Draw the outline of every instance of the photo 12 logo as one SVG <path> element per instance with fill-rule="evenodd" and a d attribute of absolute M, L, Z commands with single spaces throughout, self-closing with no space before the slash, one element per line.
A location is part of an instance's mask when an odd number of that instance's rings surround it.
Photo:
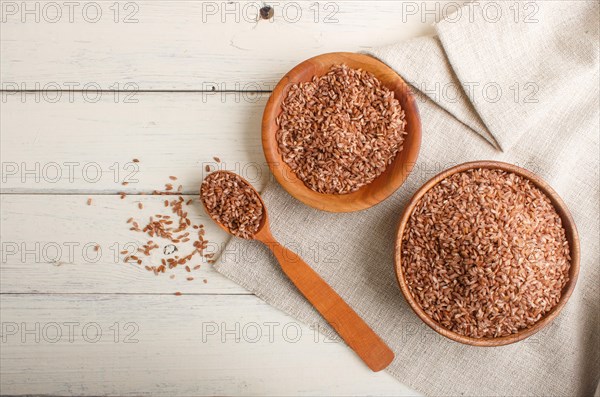
<path fill-rule="evenodd" d="M 403 1 L 401 5 L 401 19 L 402 23 L 406 23 L 410 20 L 418 20 L 422 23 L 438 22 L 442 20 L 448 23 L 457 23 L 461 22 L 472 23 L 476 21 L 483 21 L 487 23 L 497 23 L 502 20 L 511 21 L 515 23 L 538 23 L 539 19 L 537 17 L 540 10 L 540 6 L 539 2 L 533 1 L 512 1 L 508 0 L 500 1 L 478 1 L 464 1 L 460 2 L 456 1 L 445 2 L 439 1 Z"/>
<path fill-rule="evenodd" d="M 3 23 L 14 22 L 25 23 L 57 23 L 61 22 L 74 23 L 97 23 L 103 20 L 110 21 L 114 23 L 139 23 L 138 15 L 140 8 L 138 3 L 129 1 L 125 2 L 117 1 L 89 1 L 84 2 L 74 1 L 0 1 L 0 21 Z"/>
<path fill-rule="evenodd" d="M 117 241 L 110 242 L 88 241 L 1 241 L 0 246 L 0 263 L 19 264 L 50 264 L 54 266 L 89 264 L 96 264 L 103 265 L 129 263 L 135 264 L 135 261 L 128 261 L 127 258 L 138 259 L 137 255 L 144 252 L 145 243 L 138 241 L 129 241 L 125 242 Z M 224 249 L 225 243 L 208 242 L 203 250 L 205 258 L 212 258 Z M 157 242 L 157 248 L 167 257 L 178 251 L 177 246 L 169 242 Z M 158 260 L 163 257 L 159 253 Z"/>
<path fill-rule="evenodd" d="M 88 322 L 84 323 L 78 322 L 22 322 L 2 321 L 0 329 L 1 334 L 0 337 L 2 344 L 9 343 L 17 343 L 21 344 L 32 343 L 73 343 L 76 341 L 83 341 L 87 343 L 97 343 L 103 341 L 117 343 L 138 343 L 139 341 L 136 336 L 140 328 L 138 324 L 134 322 L 103 324 L 96 322 Z"/>
<path fill-rule="evenodd" d="M 291 253 L 287 252 L 283 254 L 283 258 L 292 263 L 298 260 L 299 257 L 308 262 L 313 264 L 320 263 L 331 265 L 340 264 L 342 251 L 338 243 L 331 241 L 289 241 L 282 241 L 281 245 L 293 252 Z M 257 250 L 253 246 L 243 245 L 236 241 L 230 241 L 232 242 L 222 247 L 219 260 L 223 263 L 235 264 L 244 263 L 256 263 L 261 260 L 261 251 Z"/>
<path fill-rule="evenodd" d="M 222 82 L 202 82 L 202 102 L 205 103 L 217 99 L 222 103 L 238 103 L 242 102 L 249 103 L 256 103 L 264 100 L 265 102 L 270 96 L 277 83 L 275 82 L 236 82 L 232 83 Z"/>
<path fill-rule="evenodd" d="M 202 14 L 201 19 L 202 23 L 250 23 L 254 24 L 262 20 L 267 20 L 271 23 L 277 21 L 283 21 L 287 23 L 296 23 L 302 20 L 315 23 L 329 23 L 327 24 L 339 23 L 338 14 L 340 10 L 340 3 L 329 1 L 324 2 L 302 1 L 271 2 L 267 3 L 254 1 L 227 1 L 203 1 L 201 12 Z"/>
<path fill-rule="evenodd" d="M 23 103 L 33 102 L 38 103 L 52 103 L 63 102 L 74 103 L 80 101 L 87 103 L 97 103 L 104 97 L 115 103 L 123 103 L 130 104 L 139 102 L 138 96 L 139 88 L 138 84 L 133 82 L 120 83 L 116 82 L 110 85 L 104 87 L 100 84 L 96 82 L 81 83 L 75 82 L 47 82 L 43 83 L 39 82 L 28 83 L 22 82 L 2 82 L 0 86 L 1 88 L 0 98 L 2 103 L 7 103 L 10 101 L 19 101 Z"/>
<path fill-rule="evenodd" d="M 137 178 L 140 170 L 139 164 L 135 162 L 120 163 L 116 162 L 110 165 L 103 165 L 97 162 L 82 162 L 74 161 L 61 163 L 52 161 L 46 162 L 21 162 L 7 161 L 1 163 L 1 181 L 3 185 L 9 182 L 32 183 L 49 183 L 54 184 L 60 182 L 74 183 L 83 181 L 87 183 L 99 183 L 102 179 L 111 178 L 115 184 L 131 184 L 139 182 Z"/>
<path fill-rule="evenodd" d="M 202 323 L 201 331 L 202 343 L 220 342 L 223 343 L 257 343 L 261 342 L 266 343 L 275 343 L 278 339 L 288 343 L 299 343 L 302 339 L 311 340 L 315 343 L 338 343 L 340 340 L 336 333 L 330 338 L 322 334 L 324 328 L 318 324 L 309 326 L 294 322 L 281 323 L 279 322 L 236 322 L 230 323 L 222 322 L 208 321 Z"/>
<path fill-rule="evenodd" d="M 439 102 L 456 103 L 460 102 L 464 94 L 473 104 L 484 103 L 494 104 L 503 101 L 524 104 L 533 104 L 539 102 L 538 95 L 541 87 L 535 82 L 531 81 L 525 81 L 521 82 L 517 81 L 508 82 L 482 81 L 451 82 L 447 83 L 425 81 L 415 85 L 419 91 L 435 101 Z M 421 95 L 417 98 L 422 102 L 428 100 Z"/>
<path fill-rule="evenodd" d="M 1 263 L 16 263 L 24 264 L 29 263 L 44 264 L 52 264 L 56 266 L 60 266 L 64 264 L 101 263 L 122 263 L 122 257 L 126 255 L 131 255 L 137 253 L 142 244 L 136 241 L 126 242 L 109 242 L 102 245 L 95 241 L 2 241 L 0 245 L 0 253 Z"/>

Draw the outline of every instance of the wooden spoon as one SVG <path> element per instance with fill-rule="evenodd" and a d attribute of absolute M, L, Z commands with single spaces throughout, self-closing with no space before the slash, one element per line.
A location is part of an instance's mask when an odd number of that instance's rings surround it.
<path fill-rule="evenodd" d="M 337 332 L 340 336 L 358 355 L 367 365 L 370 369 L 376 372 L 386 368 L 394 358 L 394 353 L 351 307 L 308 265 L 296 254 L 279 244 L 271 233 L 265 204 L 257 191 L 253 189 L 252 185 L 236 174 L 226 171 L 216 171 L 233 174 L 242 181 L 252 188 L 262 204 L 263 214 L 258 231 L 254 235 L 252 239 L 260 241 L 269 248 L 277 259 L 283 271 L 305 297 Z M 206 211 L 220 227 L 230 234 L 231 232 L 226 226 L 216 220 L 208 209 L 206 203 L 202 200 Z"/>

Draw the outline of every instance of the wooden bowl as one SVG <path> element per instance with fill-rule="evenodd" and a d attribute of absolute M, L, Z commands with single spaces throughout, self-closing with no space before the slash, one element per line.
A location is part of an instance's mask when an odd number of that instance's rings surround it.
<path fill-rule="evenodd" d="M 510 344 L 524 339 L 534 334 L 549 324 L 557 316 L 568 300 L 575 287 L 579 272 L 580 252 L 579 238 L 575 223 L 566 205 L 555 191 L 541 178 L 528 170 L 506 163 L 494 161 L 477 161 L 458 165 L 443 172 L 433 178 L 423 185 L 415 194 L 405 209 L 399 223 L 396 237 L 395 254 L 395 269 L 400 288 L 406 300 L 417 316 L 438 333 L 455 341 L 476 346 L 498 346 Z M 410 217 L 417 203 L 425 193 L 442 180 L 456 173 L 479 168 L 498 169 L 514 173 L 528 179 L 550 199 L 562 222 L 570 248 L 571 262 L 569 273 L 569 280 L 563 289 L 561 297 L 557 305 L 534 325 L 515 334 L 496 338 L 474 338 L 465 336 L 444 328 L 426 314 L 412 295 L 406 282 L 402 268 L 402 238 Z"/>
<path fill-rule="evenodd" d="M 276 179 L 287 192 L 309 206 L 322 210 L 333 212 L 348 212 L 366 209 L 384 200 L 397 190 L 407 178 L 417 159 L 421 140 L 421 123 L 415 99 L 409 87 L 396 72 L 383 63 L 368 55 L 341 52 L 320 55 L 305 61 L 295 67 L 281 79 L 272 93 L 264 111 L 262 123 L 262 140 L 264 153 L 269 166 Z M 321 76 L 327 73 L 331 67 L 340 64 L 345 64 L 352 68 L 360 68 L 371 73 L 381 81 L 383 85 L 393 91 L 405 112 L 407 133 L 403 149 L 381 175 L 371 183 L 354 192 L 346 194 L 324 194 L 315 191 L 306 186 L 283 160 L 279 150 L 276 135 L 277 129 L 276 118 L 281 112 L 281 105 L 287 95 L 289 88 L 296 83 L 310 81 L 315 76 Z"/>

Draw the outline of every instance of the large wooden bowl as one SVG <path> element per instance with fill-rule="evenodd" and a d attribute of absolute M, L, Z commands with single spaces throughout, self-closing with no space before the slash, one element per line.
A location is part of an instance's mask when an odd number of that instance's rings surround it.
<path fill-rule="evenodd" d="M 458 165 L 443 172 L 431 179 L 420 188 L 412 198 L 401 217 L 397 231 L 395 251 L 395 269 L 400 288 L 406 300 L 417 316 L 438 333 L 455 341 L 476 346 L 498 346 L 510 344 L 524 339 L 534 334 L 549 324 L 557 316 L 568 300 L 574 290 L 580 269 L 580 251 L 579 238 L 575 223 L 566 205 L 559 196 L 547 183 L 534 173 L 519 167 L 506 163 L 494 161 L 477 161 Z M 425 193 L 442 180 L 456 173 L 479 168 L 498 169 L 514 173 L 528 179 L 550 199 L 562 222 L 570 248 L 571 262 L 569 273 L 569 280 L 564 287 L 558 304 L 549 312 L 531 327 L 520 331 L 516 334 L 495 338 L 475 338 L 464 336 L 443 327 L 425 313 L 413 296 L 408 288 L 402 267 L 402 238 L 410 217 L 417 203 Z"/>
<path fill-rule="evenodd" d="M 403 184 L 416 162 L 421 143 L 421 123 L 415 99 L 409 87 L 396 72 L 380 61 L 367 55 L 340 52 L 320 55 L 305 61 L 295 67 L 281 79 L 275 88 L 265 108 L 262 123 L 262 140 L 264 153 L 269 166 L 276 179 L 287 192 L 309 206 L 322 210 L 333 212 L 348 212 L 366 209 L 386 199 Z M 310 81 L 315 76 L 321 76 L 327 73 L 332 65 L 345 64 L 352 68 L 359 68 L 370 72 L 395 94 L 405 112 L 407 124 L 404 148 L 382 174 L 371 183 L 354 192 L 346 194 L 325 194 L 316 192 L 305 185 L 282 159 L 276 136 L 277 128 L 276 119 L 281 111 L 281 105 L 287 95 L 289 89 L 293 84 Z"/>

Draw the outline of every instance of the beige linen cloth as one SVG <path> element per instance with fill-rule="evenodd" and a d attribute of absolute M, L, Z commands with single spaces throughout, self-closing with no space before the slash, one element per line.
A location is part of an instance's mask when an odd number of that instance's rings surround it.
<path fill-rule="evenodd" d="M 518 3 L 514 1 L 480 2 L 466 6 L 436 25 L 437 36 L 421 38 L 374 50 L 370 53 L 392 67 L 415 89 L 423 125 L 422 145 L 417 165 L 404 185 L 391 198 L 368 210 L 345 214 L 334 214 L 311 209 L 289 195 L 274 181 L 263 192 L 275 237 L 302 256 L 394 350 L 396 357 L 387 370 L 403 383 L 426 395 L 516 395 L 589 396 L 595 393 L 600 373 L 599 175 L 599 1 L 563 1 Z M 576 222 L 581 240 L 581 271 L 576 289 L 567 305 L 553 323 L 529 339 L 505 347 L 486 348 L 466 346 L 437 335 L 416 317 L 407 305 L 398 288 L 394 272 L 394 244 L 397 222 L 410 197 L 425 181 L 454 164 L 483 159 L 500 160 L 528 168 L 543 177 L 567 203 Z M 321 326 L 326 334 L 333 335 L 326 323 L 281 272 L 275 260 L 261 243 L 233 238 L 224 251 L 216 269 L 272 305 L 308 324 Z"/>

